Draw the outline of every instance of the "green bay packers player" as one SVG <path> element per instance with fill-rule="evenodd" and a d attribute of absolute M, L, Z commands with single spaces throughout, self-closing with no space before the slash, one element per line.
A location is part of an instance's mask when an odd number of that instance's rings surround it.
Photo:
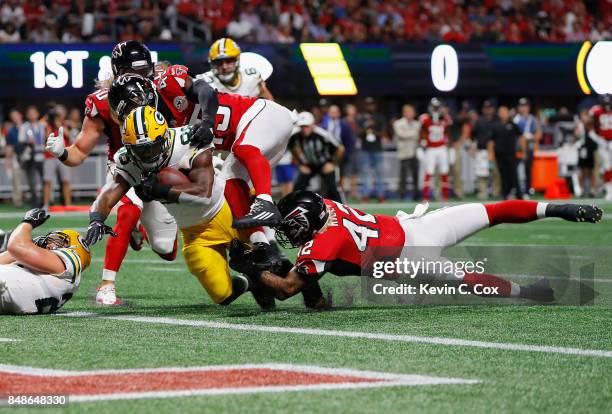
<path fill-rule="evenodd" d="M 64 305 L 76 292 L 79 286 L 81 275 L 90 264 L 91 258 L 89 249 L 83 242 L 78 232 L 71 230 L 54 231 L 32 240 L 32 230 L 42 225 L 50 217 L 43 209 L 34 209 L 27 212 L 22 222 L 11 234 L 7 251 L 0 254 L 0 315 L 13 314 L 37 314 L 52 313 Z"/>
<path fill-rule="evenodd" d="M 238 237 L 237 231 L 232 228 L 233 217 L 224 196 L 224 181 L 215 176 L 212 151 L 214 147 L 212 141 L 197 148 L 190 147 L 189 141 L 195 127 L 191 125 L 170 129 L 163 115 L 150 106 L 139 106 L 128 114 L 122 127 L 122 139 L 124 147 L 115 154 L 116 171 L 113 182 L 105 187 L 93 204 L 90 211 L 90 227 L 87 234 L 86 242 L 92 244 L 100 240 L 109 229 L 103 223 L 114 205 L 133 187 L 143 201 L 160 200 L 175 219 L 184 239 L 183 253 L 189 270 L 197 278 L 216 304 L 228 304 L 247 290 L 249 281 L 243 277 L 230 278 L 226 249 L 232 239 Z M 189 183 L 171 186 L 165 185 L 157 181 L 156 174 L 167 167 L 184 172 L 189 179 Z"/>
<path fill-rule="evenodd" d="M 211 70 L 203 74 L 197 75 L 195 79 L 203 79 L 215 89 L 221 92 L 232 93 L 250 97 L 260 97 L 270 100 L 274 100 L 272 95 L 268 89 L 265 82 L 257 68 L 251 67 L 244 67 L 240 65 L 240 56 L 241 52 L 240 48 L 236 42 L 230 38 L 222 38 L 215 41 L 210 48 L 208 57 L 208 61 L 211 66 Z"/>

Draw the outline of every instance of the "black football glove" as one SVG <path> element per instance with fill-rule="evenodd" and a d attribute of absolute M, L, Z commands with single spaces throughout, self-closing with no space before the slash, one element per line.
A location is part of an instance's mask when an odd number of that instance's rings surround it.
<path fill-rule="evenodd" d="M 110 226 L 104 224 L 104 220 L 100 214 L 95 212 L 90 214 L 90 222 L 84 242 L 87 246 L 92 246 L 102 239 L 107 234 L 113 236 L 111 237 L 116 237 L 117 235 Z"/>
<path fill-rule="evenodd" d="M 142 201 L 146 202 L 150 202 L 156 200 L 163 200 L 167 199 L 171 188 L 171 186 L 162 185 L 157 181 L 157 177 L 153 174 L 151 174 L 145 178 L 139 186 L 135 187 L 135 191 L 138 196 Z"/>
<path fill-rule="evenodd" d="M 36 208 L 28 211 L 23 218 L 22 222 L 31 224 L 32 228 L 37 228 L 43 224 L 49 219 L 50 215 L 43 209 Z"/>
<path fill-rule="evenodd" d="M 212 143 L 214 137 L 213 128 L 213 122 L 208 119 L 203 119 L 200 123 L 195 125 L 192 129 L 190 134 L 189 139 L 190 144 L 194 147 L 201 148 L 206 147 Z"/>

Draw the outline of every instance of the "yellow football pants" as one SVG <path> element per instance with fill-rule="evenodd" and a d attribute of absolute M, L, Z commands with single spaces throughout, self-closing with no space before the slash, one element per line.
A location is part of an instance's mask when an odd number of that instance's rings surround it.
<path fill-rule="evenodd" d="M 182 252 L 189 270 L 200 282 L 214 302 L 218 304 L 222 302 L 232 294 L 232 282 L 230 276 L 227 255 L 227 248 L 230 241 L 238 236 L 236 230 L 232 228 L 232 215 L 228 205 L 225 201 L 223 207 L 212 220 L 205 224 L 181 229 L 184 243 Z"/>

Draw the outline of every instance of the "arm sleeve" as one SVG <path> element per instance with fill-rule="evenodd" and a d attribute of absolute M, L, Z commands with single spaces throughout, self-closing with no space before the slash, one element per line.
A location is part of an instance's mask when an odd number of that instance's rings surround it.
<path fill-rule="evenodd" d="M 206 118 L 214 122 L 218 107 L 218 99 L 216 91 L 203 79 L 199 79 L 194 81 L 191 88 L 187 93 L 189 100 L 198 102 Z"/>

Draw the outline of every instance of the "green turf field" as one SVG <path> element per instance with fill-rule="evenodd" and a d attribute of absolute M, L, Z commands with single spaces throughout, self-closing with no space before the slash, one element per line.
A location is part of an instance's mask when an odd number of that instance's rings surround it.
<path fill-rule="evenodd" d="M 182 258 L 171 264 L 163 263 L 148 249 L 137 254 L 131 250 L 117 280 L 118 293 L 126 302 L 126 307 L 104 308 L 94 306 L 95 288 L 101 276 L 104 242 L 94 248 L 94 262 L 82 280 L 79 292 L 59 313 L 92 312 L 97 315 L 12 317 L 0 317 L 0 337 L 20 340 L 0 343 L 0 364 L 64 370 L 91 370 L 275 363 L 477 380 L 476 384 L 402 386 L 335 390 L 310 390 L 87 402 L 75 402 L 48 411 L 133 413 L 156 412 L 266 412 L 402 413 L 407 412 L 612 412 L 612 273 L 596 269 L 594 288 L 598 295 L 593 303 L 583 306 L 559 305 L 542 306 L 497 302 L 474 305 L 421 306 L 374 306 L 346 293 L 356 284 L 327 274 L 322 280 L 323 290 L 333 293 L 334 310 L 323 312 L 305 311 L 299 297 L 280 303 L 276 312 L 262 313 L 248 294 L 227 308 L 214 306 L 194 277 L 186 271 Z M 521 225 L 502 225 L 476 235 L 467 244 L 521 246 L 535 251 L 541 246 L 581 246 L 566 249 L 569 255 L 587 254 L 593 246 L 604 264 L 612 257 L 612 221 L 607 219 L 596 225 L 563 222 L 552 219 Z M 87 216 L 57 217 L 45 225 L 42 230 L 77 226 L 82 232 L 87 225 Z M 0 228 L 10 228 L 20 221 L 4 209 L 0 215 Z M 366 211 L 393 215 L 398 206 L 375 205 Z M 602 204 L 603 209 L 612 212 L 612 205 Z M 100 380 L 101 389 L 109 384 Z M 45 412 L 38 407 L 31 412 Z"/>

